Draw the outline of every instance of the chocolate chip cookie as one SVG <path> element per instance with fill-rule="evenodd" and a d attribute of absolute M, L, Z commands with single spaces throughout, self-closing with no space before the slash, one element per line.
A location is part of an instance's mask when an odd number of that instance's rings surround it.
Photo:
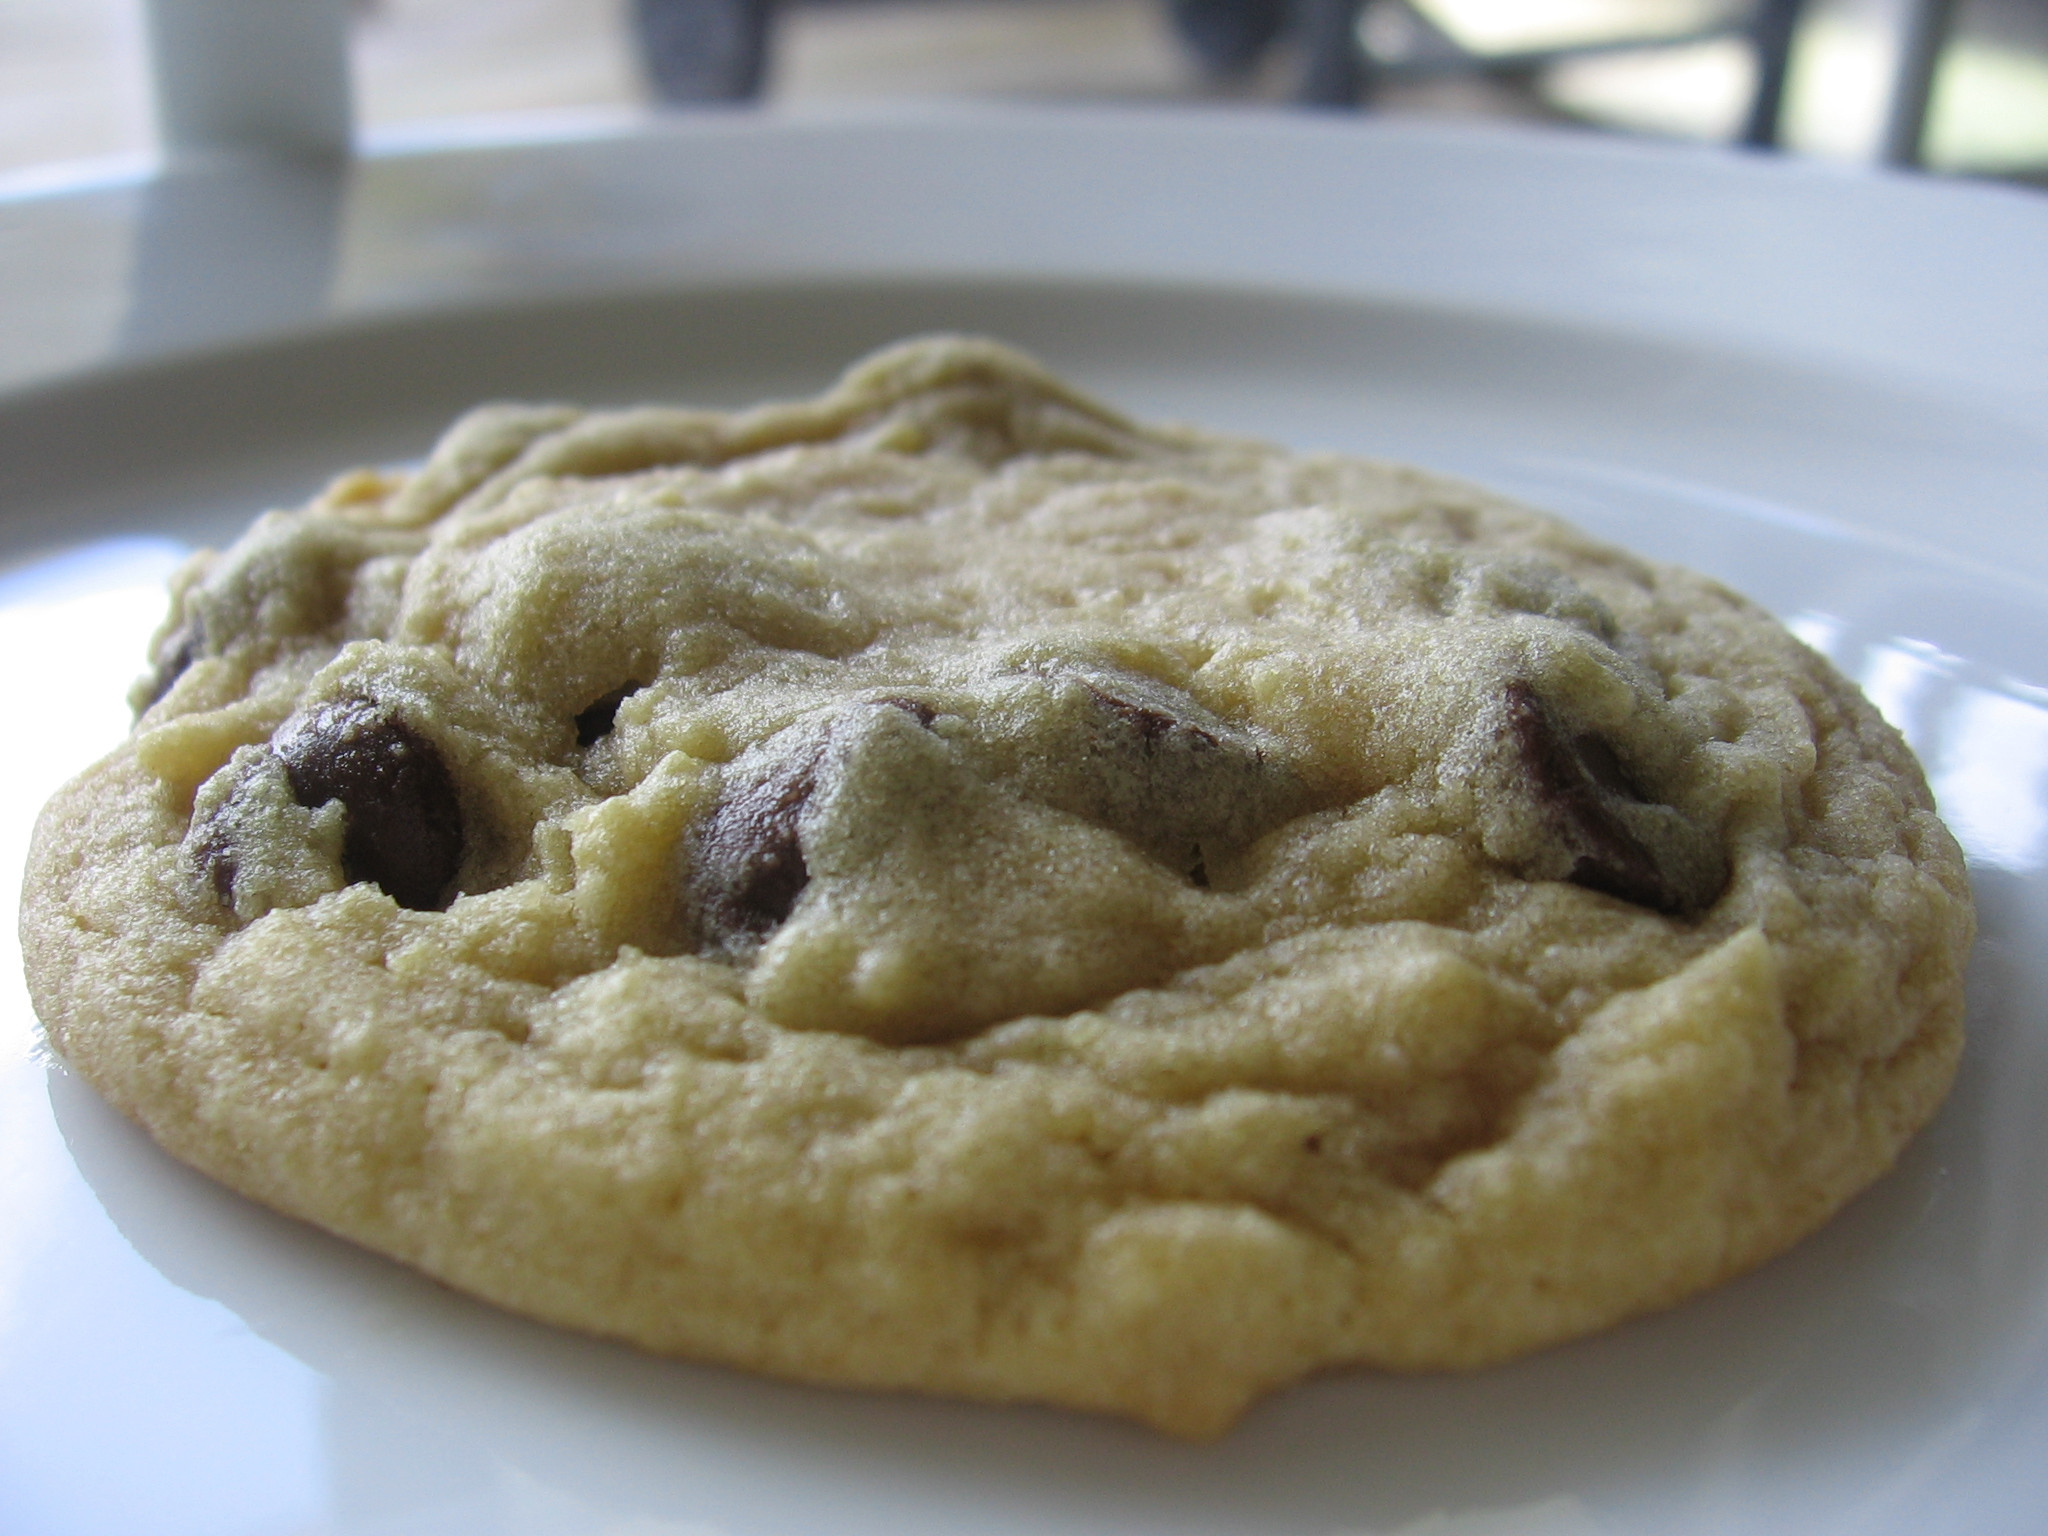
<path fill-rule="evenodd" d="M 352 474 L 179 575 L 128 742 L 50 803 L 33 852 L 22 926 L 33 995 L 56 1051 L 171 1151 L 245 1193 L 523 1313 L 665 1351 L 816 1381 L 1108 1409 L 1196 1438 L 1221 1433 L 1256 1395 L 1320 1367 L 1475 1368 L 1669 1304 L 1784 1249 L 1882 1171 L 1942 1097 L 1955 1067 L 1972 914 L 1962 861 L 1905 746 L 1850 685 L 1760 610 L 1702 577 L 1640 560 L 1497 496 L 1410 469 L 1129 422 L 996 344 L 942 338 L 879 353 L 820 398 L 735 413 L 492 406 L 461 420 L 417 471 Z"/>

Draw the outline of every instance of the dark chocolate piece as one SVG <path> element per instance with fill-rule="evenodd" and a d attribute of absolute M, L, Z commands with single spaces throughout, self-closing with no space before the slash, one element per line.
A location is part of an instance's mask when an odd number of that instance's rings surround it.
<path fill-rule="evenodd" d="M 924 701 L 901 697 L 886 697 L 852 706 L 821 732 L 793 732 L 789 754 L 750 774 L 737 773 L 694 843 L 693 882 L 698 893 L 699 921 L 707 941 L 720 948 L 763 937 L 787 920 L 811 878 L 799 837 L 799 819 L 818 786 L 832 747 L 860 712 L 886 707 L 904 711 L 928 729 L 939 712 Z"/>
<path fill-rule="evenodd" d="M 349 881 L 373 881 L 402 906 L 429 911 L 444 906 L 462 856 L 463 836 L 459 797 L 452 777 L 437 748 L 391 708 L 358 698 L 327 703 L 286 724 L 272 743 L 299 803 L 312 808 L 338 799 L 346 809 L 343 867 Z"/>
<path fill-rule="evenodd" d="M 176 682 L 204 652 L 205 645 L 202 627 L 197 615 L 193 614 L 163 636 L 152 652 L 151 669 L 146 686 L 141 691 L 137 714 L 145 711 L 161 700 Z"/>
<path fill-rule="evenodd" d="M 1027 792 L 1051 805 L 1082 816 L 1125 837 L 1201 886 L 1210 882 L 1205 844 L 1220 852 L 1236 849 L 1295 811 L 1296 790 L 1292 777 L 1267 765 L 1263 749 L 1224 722 L 1197 724 L 1192 700 L 1176 710 L 1177 691 L 1146 679 L 1124 685 L 1107 678 L 1082 680 L 1095 717 L 1060 750 L 1065 762 L 1040 765 L 1027 774 Z"/>
<path fill-rule="evenodd" d="M 1622 806 L 1653 804 L 1629 775 L 1610 745 L 1596 735 L 1569 732 L 1528 683 L 1510 682 L 1505 694 L 1507 734 L 1550 832 L 1571 860 L 1568 881 L 1668 915 L 1682 913 L 1693 906 L 1686 883 L 1662 868 L 1656 854 L 1626 823 Z"/>
<path fill-rule="evenodd" d="M 1126 699 L 1091 682 L 1085 685 L 1088 692 L 1108 714 L 1134 730 L 1140 740 L 1148 746 L 1156 745 L 1177 730 L 1183 733 L 1182 739 L 1194 750 L 1215 749 L 1219 744 L 1217 738 L 1211 733 L 1162 710 Z"/>
<path fill-rule="evenodd" d="M 897 708 L 914 716 L 920 725 L 929 728 L 938 718 L 938 709 L 925 701 L 903 697 L 890 696 L 873 701 L 875 705 Z"/>
<path fill-rule="evenodd" d="M 233 837 L 233 801 L 230 800 L 209 817 L 195 823 L 188 845 L 199 873 L 208 881 L 222 906 L 231 908 L 234 903 L 234 885 L 239 863 Z"/>
<path fill-rule="evenodd" d="M 697 841 L 696 860 L 704 926 L 715 941 L 764 936 L 788 918 L 810 877 L 799 839 L 797 823 L 815 787 L 824 747 L 820 741 L 808 751 L 777 765 L 766 774 L 736 787 L 714 810 Z"/>

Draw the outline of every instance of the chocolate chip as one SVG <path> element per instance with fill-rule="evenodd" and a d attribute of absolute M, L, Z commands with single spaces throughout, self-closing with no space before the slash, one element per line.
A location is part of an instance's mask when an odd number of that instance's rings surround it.
<path fill-rule="evenodd" d="M 199 787 L 183 848 L 188 861 L 219 903 L 245 920 L 254 920 L 279 906 L 304 906 L 342 884 L 338 842 L 345 831 L 346 811 L 341 805 L 309 811 L 298 803 L 282 760 L 268 746 L 239 748 L 224 767 Z"/>
<path fill-rule="evenodd" d="M 1667 915 L 1685 914 L 1712 903 L 1725 879 L 1717 854 L 1702 835 L 1670 807 L 1656 803 L 1635 780 L 1609 742 L 1595 734 L 1572 732 L 1528 683 L 1515 680 L 1505 690 L 1505 735 L 1551 844 L 1552 870 L 1535 870 Z"/>
<path fill-rule="evenodd" d="M 152 650 L 150 671 L 144 683 L 133 696 L 137 714 L 145 711 L 161 700 L 176 682 L 204 652 L 205 645 L 202 625 L 197 615 L 193 614 L 163 636 Z"/>
<path fill-rule="evenodd" d="M 1019 785 L 1028 795 L 1118 833 L 1202 887 L 1211 881 L 1210 855 L 1231 853 L 1300 810 L 1300 787 L 1292 774 L 1267 762 L 1264 750 L 1249 734 L 1208 714 L 1183 694 L 1151 679 L 1102 675 L 1081 679 L 1077 697 L 1082 705 L 1037 760 L 1025 766 Z"/>
<path fill-rule="evenodd" d="M 1608 743 L 1598 736 L 1590 733 L 1580 733 L 1573 736 L 1570 745 L 1571 754 L 1596 786 L 1611 795 L 1638 803 L 1648 803 L 1650 798 L 1637 784 Z"/>
<path fill-rule="evenodd" d="M 798 824 L 805 805 L 815 790 L 824 746 L 822 740 L 758 777 L 737 784 L 710 815 L 696 844 L 695 865 L 702 926 L 714 943 L 727 944 L 735 937 L 761 937 L 787 920 L 810 877 L 799 839 Z"/>
<path fill-rule="evenodd" d="M 897 708 L 914 716 L 920 725 L 929 728 L 936 721 L 939 713 L 935 707 L 924 701 L 910 698 L 890 696 L 872 701 L 875 705 Z"/>
<path fill-rule="evenodd" d="M 780 756 L 769 755 L 781 736 L 743 756 L 730 771 L 726 793 L 706 821 L 693 846 L 692 881 L 703 939 L 714 948 L 744 947 L 768 934 L 788 919 L 811 877 L 799 836 L 800 818 L 819 785 L 834 749 L 856 733 L 863 715 L 878 709 L 899 709 L 928 729 L 940 713 L 925 701 L 904 697 L 887 697 L 853 704 L 822 728 L 791 731 Z"/>
<path fill-rule="evenodd" d="M 578 746 L 586 747 L 593 745 L 613 730 L 618 710 L 625 700 L 639 690 L 641 685 L 636 682 L 628 682 L 605 693 L 575 716 L 574 722 Z"/>
<path fill-rule="evenodd" d="M 954 771 L 979 779 L 999 794 L 1035 802 L 1120 834 L 1203 889 L 1212 884 L 1217 863 L 1299 810 L 1303 791 L 1292 773 L 1268 762 L 1258 742 L 1161 683 L 1134 675 L 1069 673 L 1017 686 L 1033 702 L 1013 713 L 968 711 L 940 741 Z M 932 732 L 942 711 L 915 696 L 884 696 L 849 705 L 832 718 L 794 727 L 740 755 L 727 769 L 725 793 L 691 842 L 688 879 L 701 943 L 713 950 L 743 953 L 791 917 L 812 876 L 801 837 L 808 806 L 843 773 L 872 771 L 873 752 L 899 750 L 904 740 L 877 713 L 898 710 Z"/>
<path fill-rule="evenodd" d="M 462 856 L 463 836 L 459 799 L 452 776 L 437 749 L 394 710 L 359 698 L 325 704 L 285 725 L 271 744 L 287 773 L 294 799 L 310 808 L 338 799 L 347 811 L 342 863 L 349 881 L 373 881 L 402 906 L 430 911 L 442 907 Z"/>
<path fill-rule="evenodd" d="M 188 838 L 188 846 L 199 873 L 210 885 L 223 907 L 234 906 L 234 885 L 239 863 L 234 841 L 231 808 L 223 808 L 212 815 L 196 821 Z"/>
<path fill-rule="evenodd" d="M 1089 682 L 1086 688 L 1103 710 L 1136 732 L 1139 739 L 1149 747 L 1166 739 L 1177 730 L 1183 733 L 1183 738 L 1193 750 L 1213 749 L 1220 744 L 1213 734 L 1166 711 L 1132 701 Z"/>

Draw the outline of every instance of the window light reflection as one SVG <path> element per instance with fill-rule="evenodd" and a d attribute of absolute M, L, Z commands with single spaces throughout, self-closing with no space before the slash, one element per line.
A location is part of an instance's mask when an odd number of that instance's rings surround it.
<path fill-rule="evenodd" d="M 1932 706 L 1940 699 L 1943 684 L 1964 665 L 1961 660 L 1924 641 L 1899 637 L 1869 647 L 1857 679 L 1870 703 L 1924 755 L 1931 744 L 1928 720 Z"/>
<path fill-rule="evenodd" d="M 2048 862 L 2048 709 L 2039 703 L 1981 687 L 1963 687 L 1945 712 L 1930 766 L 1930 780 L 1943 815 L 1972 861 L 2018 872 L 2034 870 Z"/>
<path fill-rule="evenodd" d="M 1836 646 L 1845 628 L 1844 621 L 1836 616 L 1809 609 L 1784 619 L 1785 625 L 1797 638 L 1817 652 L 1832 659 L 1836 652 Z"/>
<path fill-rule="evenodd" d="M 1925 641 L 1894 636 L 1867 648 L 1855 677 L 1873 704 L 1905 735 L 1923 761 L 1943 817 L 1973 863 L 2024 873 L 2048 865 L 2048 694 L 2016 682 L 1998 686 L 1963 681 L 1964 661 Z"/>

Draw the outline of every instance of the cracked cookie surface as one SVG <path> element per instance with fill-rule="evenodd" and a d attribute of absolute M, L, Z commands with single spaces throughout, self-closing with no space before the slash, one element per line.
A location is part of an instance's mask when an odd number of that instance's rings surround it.
<path fill-rule="evenodd" d="M 1884 1169 L 1945 1093 L 1957 1057 L 1971 910 L 1962 862 L 1904 745 L 1846 681 L 1759 610 L 1700 576 L 1642 561 L 1484 491 L 1403 468 L 1128 422 L 995 344 L 942 338 L 878 353 L 820 398 L 735 413 L 491 406 L 462 420 L 415 473 L 356 473 L 181 573 L 127 744 L 56 797 L 39 826 L 22 919 L 33 996 L 57 1051 L 173 1152 L 248 1194 L 524 1313 L 668 1351 L 811 1380 L 1108 1409 L 1190 1437 L 1220 1433 L 1255 1395 L 1324 1365 L 1465 1369 L 1674 1302 L 1782 1250 Z"/>

